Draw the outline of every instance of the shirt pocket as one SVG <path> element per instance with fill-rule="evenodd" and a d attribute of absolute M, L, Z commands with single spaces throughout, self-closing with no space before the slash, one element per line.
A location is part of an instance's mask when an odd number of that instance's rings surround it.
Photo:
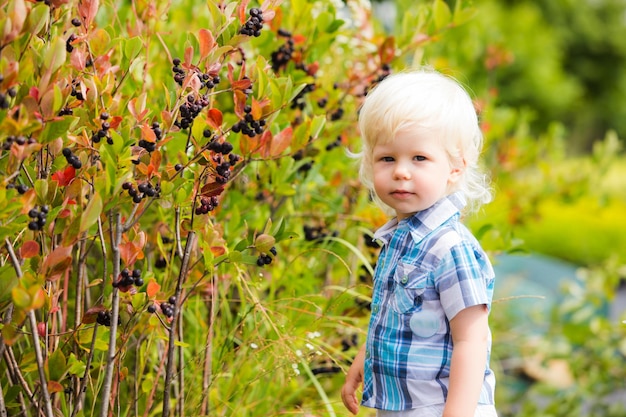
<path fill-rule="evenodd" d="M 417 266 L 401 263 L 400 262 L 397 266 L 393 276 L 392 294 L 390 298 L 392 309 L 399 314 L 410 314 L 420 309 L 423 301 L 423 295 L 426 289 L 426 286 L 428 274 L 421 270 Z"/>

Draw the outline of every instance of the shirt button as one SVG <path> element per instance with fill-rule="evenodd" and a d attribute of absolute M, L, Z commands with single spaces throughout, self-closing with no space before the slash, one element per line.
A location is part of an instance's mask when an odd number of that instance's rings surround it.
<path fill-rule="evenodd" d="M 401 280 L 401 283 L 406 284 L 408 281 L 408 276 L 403 276 Z"/>
<path fill-rule="evenodd" d="M 378 313 L 379 311 L 379 306 L 380 305 L 376 304 L 372 306 L 372 312 L 374 313 Z"/>
<path fill-rule="evenodd" d="M 370 357 L 370 351 L 368 350 L 367 349 L 365 355 L 366 359 L 369 359 Z"/>

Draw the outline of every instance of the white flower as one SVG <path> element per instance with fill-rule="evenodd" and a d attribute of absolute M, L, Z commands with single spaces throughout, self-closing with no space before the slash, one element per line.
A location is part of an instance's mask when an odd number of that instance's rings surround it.
<path fill-rule="evenodd" d="M 259 346 L 255 343 L 251 343 L 250 346 L 251 349 L 257 349 L 258 347 Z"/>
<path fill-rule="evenodd" d="M 297 355 L 295 356 L 302 357 L 303 355 L 303 354 L 301 350 L 296 350 L 295 354 Z"/>

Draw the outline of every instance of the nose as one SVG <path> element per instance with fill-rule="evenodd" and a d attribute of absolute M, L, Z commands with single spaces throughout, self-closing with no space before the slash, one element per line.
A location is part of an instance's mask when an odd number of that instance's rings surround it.
<path fill-rule="evenodd" d="M 409 170 L 406 164 L 401 163 L 397 163 L 394 168 L 393 173 L 393 175 L 394 179 L 398 179 L 403 180 L 409 179 L 411 175 L 410 172 L 410 168 Z"/>

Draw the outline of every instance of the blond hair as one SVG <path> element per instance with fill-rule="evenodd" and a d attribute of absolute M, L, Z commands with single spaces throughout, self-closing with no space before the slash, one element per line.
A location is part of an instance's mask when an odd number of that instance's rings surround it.
<path fill-rule="evenodd" d="M 476 112 L 469 94 L 457 81 L 434 70 L 421 69 L 398 73 L 387 77 L 368 93 L 359 112 L 359 127 L 362 139 L 362 151 L 357 155 L 360 159 L 359 175 L 362 182 L 370 191 L 377 204 L 386 212 L 392 214 L 391 208 L 382 203 L 374 193 L 372 152 L 376 144 L 393 140 L 397 133 L 406 129 L 425 129 L 432 132 L 435 138 L 443 143 L 453 166 L 463 168 L 463 173 L 460 179 L 447 193 L 460 191 L 467 201 L 470 211 L 491 200 L 491 191 L 488 178 L 478 165 L 479 156 L 482 149 L 483 139 Z"/>

